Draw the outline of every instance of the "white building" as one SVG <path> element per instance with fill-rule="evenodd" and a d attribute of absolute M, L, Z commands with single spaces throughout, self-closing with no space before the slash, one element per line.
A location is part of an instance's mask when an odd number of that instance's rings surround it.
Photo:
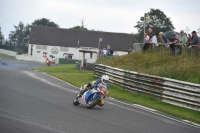
<path fill-rule="evenodd" d="M 86 51 L 85 58 L 88 63 L 95 63 L 98 57 L 99 49 L 111 49 L 115 50 L 113 55 L 123 55 L 128 54 L 128 50 L 132 47 L 133 47 L 133 44 L 137 42 L 131 34 L 119 33 L 111 33 L 107 32 L 91 31 L 76 30 L 68 29 L 54 28 L 46 27 L 38 27 L 32 26 L 31 31 L 29 43 L 28 56 L 39 59 L 42 58 L 47 57 L 51 60 L 62 58 L 65 58 L 78 60 L 82 60 L 84 55 L 83 52 L 85 53 Z"/>

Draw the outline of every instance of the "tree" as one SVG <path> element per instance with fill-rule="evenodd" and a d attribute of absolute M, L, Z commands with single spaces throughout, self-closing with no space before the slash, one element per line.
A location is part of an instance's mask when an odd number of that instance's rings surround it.
<path fill-rule="evenodd" d="M 133 35 L 134 37 L 138 42 L 142 42 L 143 40 L 143 34 L 145 33 L 141 32 L 139 33 L 134 33 Z"/>
<path fill-rule="evenodd" d="M 21 53 L 27 52 L 28 43 L 29 39 L 30 30 L 30 26 L 29 24 L 25 26 L 21 21 L 16 27 L 14 24 L 15 31 L 11 31 L 10 35 L 9 33 L 10 45 L 13 44 L 15 47 L 17 44 L 18 48 L 18 52 Z M 22 49 L 22 51 L 19 50 Z"/>
<path fill-rule="evenodd" d="M 146 13 L 145 12 L 145 17 L 150 16 L 150 22 L 145 24 L 146 25 L 145 30 L 146 28 L 145 32 L 147 32 L 147 29 L 150 28 L 152 29 L 154 33 L 164 32 L 173 30 L 175 29 L 172 23 L 172 22 L 169 17 L 166 16 L 161 10 L 157 9 L 150 9 L 150 12 Z M 144 16 L 143 16 L 139 19 L 141 20 L 137 22 L 137 25 L 133 26 L 138 29 L 138 33 L 140 34 L 140 38 L 143 38 L 144 29 L 143 26 L 144 20 Z"/>
<path fill-rule="evenodd" d="M 54 27 L 59 28 L 59 25 L 53 22 L 48 19 L 44 18 L 40 19 L 38 19 L 33 22 L 32 24 L 33 26 L 37 26 L 50 27 Z"/>
<path fill-rule="evenodd" d="M 80 26 L 75 26 L 69 29 L 81 30 L 89 30 L 87 28 L 83 28 Z"/>
<path fill-rule="evenodd" d="M 83 30 L 89 30 L 85 27 L 84 23 L 85 23 L 84 17 L 81 21 L 81 26 L 75 26 L 69 29 Z"/>
<path fill-rule="evenodd" d="M 4 47 L 3 46 L 4 38 L 4 36 L 1 31 L 1 26 L 0 28 L 0 48 Z"/>

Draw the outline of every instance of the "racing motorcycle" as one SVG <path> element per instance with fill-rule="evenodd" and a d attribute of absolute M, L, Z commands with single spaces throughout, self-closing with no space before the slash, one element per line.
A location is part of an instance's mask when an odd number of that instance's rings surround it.
<path fill-rule="evenodd" d="M 51 61 L 50 60 L 46 60 L 46 63 L 49 67 L 51 65 Z"/>
<path fill-rule="evenodd" d="M 76 105 L 82 104 L 86 106 L 88 109 L 92 109 L 94 107 L 98 104 L 99 106 L 103 106 L 101 105 L 100 104 L 100 100 L 106 97 L 106 94 L 107 90 L 106 86 L 102 85 L 101 85 L 99 89 L 98 89 L 94 87 L 94 88 L 90 90 L 90 89 L 85 92 L 84 93 L 80 98 L 79 96 L 80 94 L 77 95 L 73 100 L 73 104 Z M 81 86 L 80 91 L 84 88 L 82 87 Z"/>

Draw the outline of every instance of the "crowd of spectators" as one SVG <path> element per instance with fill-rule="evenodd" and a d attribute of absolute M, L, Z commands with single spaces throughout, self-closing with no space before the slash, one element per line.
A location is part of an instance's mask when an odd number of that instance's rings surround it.
<path fill-rule="evenodd" d="M 114 50 L 112 49 L 108 49 L 108 51 L 105 47 L 104 49 L 100 50 L 100 53 L 102 53 L 103 57 L 112 56 L 113 56 Z"/>
<path fill-rule="evenodd" d="M 151 28 L 149 28 L 147 33 L 144 33 L 145 45 L 144 43 L 143 51 L 147 51 L 151 45 L 156 47 L 161 45 L 164 46 L 169 47 L 174 54 L 177 55 L 181 54 L 182 48 L 187 47 L 196 46 L 200 46 L 200 39 L 197 34 L 196 31 L 194 31 L 190 34 L 186 35 L 182 29 L 180 32 L 180 36 L 174 32 L 173 37 L 173 41 L 171 41 L 164 36 L 166 35 L 162 32 L 154 34 Z M 191 35 L 192 33 L 192 37 Z"/>

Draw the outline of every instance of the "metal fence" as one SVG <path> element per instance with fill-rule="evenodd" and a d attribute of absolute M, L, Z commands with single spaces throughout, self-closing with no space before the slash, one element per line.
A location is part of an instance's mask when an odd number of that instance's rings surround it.
<path fill-rule="evenodd" d="M 153 96 L 158 98 L 164 102 L 183 107 L 195 110 L 200 111 L 200 85 L 198 84 L 191 83 L 162 77 L 144 74 L 126 70 L 124 70 L 100 64 L 96 64 L 95 67 L 95 77 L 100 77 L 104 74 L 105 74 L 109 75 L 111 83 L 116 84 L 124 88 L 129 90 L 147 94 L 149 94 Z"/>

